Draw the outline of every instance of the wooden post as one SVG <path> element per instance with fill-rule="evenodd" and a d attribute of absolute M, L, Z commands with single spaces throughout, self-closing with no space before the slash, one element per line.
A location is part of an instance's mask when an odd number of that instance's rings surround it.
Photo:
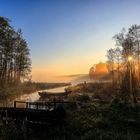
<path fill-rule="evenodd" d="M 28 109 L 28 104 L 30 103 L 26 102 L 26 109 Z"/>
<path fill-rule="evenodd" d="M 16 101 L 14 101 L 14 108 L 16 108 Z"/>
<path fill-rule="evenodd" d="M 53 99 L 54 105 L 54 110 L 56 107 L 56 99 L 55 98 Z"/>
<path fill-rule="evenodd" d="M 36 109 L 38 109 L 38 103 L 36 103 Z"/>

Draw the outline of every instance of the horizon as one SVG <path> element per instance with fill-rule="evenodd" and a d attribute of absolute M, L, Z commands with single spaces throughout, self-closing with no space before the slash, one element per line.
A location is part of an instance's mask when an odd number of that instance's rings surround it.
<path fill-rule="evenodd" d="M 11 25 L 16 29 L 21 28 L 23 33 L 23 37 L 27 40 L 31 55 L 32 65 L 32 81 L 44 81 L 48 82 L 54 80 L 59 80 L 59 76 L 63 75 L 86 74 L 88 73 L 90 68 L 96 63 L 101 62 L 99 61 L 106 62 L 106 51 L 110 48 L 115 47 L 115 42 L 112 38 L 116 33 L 120 32 L 123 27 L 127 28 L 134 24 L 140 24 L 140 1 L 136 0 L 133 1 L 129 0 L 123 0 L 114 1 L 110 0 L 106 1 L 102 0 L 99 1 L 95 0 L 70 0 L 66 1 L 62 0 L 57 1 L 57 0 L 52 1 L 50 0 L 29 0 L 12 0 L 14 1 L 7 0 L 0 0 L 0 15 L 5 17 L 11 20 Z"/>

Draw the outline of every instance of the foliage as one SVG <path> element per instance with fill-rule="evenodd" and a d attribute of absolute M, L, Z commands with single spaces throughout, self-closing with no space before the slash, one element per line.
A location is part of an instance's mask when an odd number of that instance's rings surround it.
<path fill-rule="evenodd" d="M 90 94 L 91 95 L 93 100 L 98 99 L 103 100 L 110 101 L 118 95 L 117 90 L 112 89 L 111 83 L 86 83 L 86 86 L 83 86 L 83 84 L 79 84 L 74 86 L 69 87 L 69 90 L 72 90 L 73 93 L 70 97 L 69 95 L 69 99 L 73 100 L 75 101 L 78 95 L 78 93 L 82 93 L 80 94 L 84 95 L 79 98 L 83 98 L 85 94 L 87 97 L 87 94 Z"/>
<path fill-rule="evenodd" d="M 107 73 L 108 75 L 108 71 L 106 63 L 98 62 L 100 63 L 95 64 L 90 68 L 89 72 L 89 76 L 91 80 L 102 80 Z"/>
<path fill-rule="evenodd" d="M 6 18 L 2 17 L 0 17 L 0 85 L 3 86 L 8 86 L 12 84 L 18 83 L 21 81 L 21 77 L 24 81 L 24 79 L 30 79 L 31 63 L 29 49 L 26 41 L 23 39 L 21 30 L 20 28 L 17 32 L 13 27 L 10 26 L 10 20 Z"/>
<path fill-rule="evenodd" d="M 70 101 L 74 101 L 79 102 L 77 101 L 82 102 L 86 102 L 90 101 L 90 99 L 88 95 L 86 94 L 79 95 L 71 94 L 73 95 L 69 95 L 68 100 Z"/>

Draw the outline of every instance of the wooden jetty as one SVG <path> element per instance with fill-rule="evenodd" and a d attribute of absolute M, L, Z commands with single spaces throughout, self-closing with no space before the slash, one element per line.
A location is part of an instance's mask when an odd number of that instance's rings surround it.
<path fill-rule="evenodd" d="M 23 123 L 23 122 L 35 124 L 55 125 L 63 124 L 62 123 L 65 116 L 65 111 L 62 105 L 62 104 L 71 103 L 69 102 L 31 102 L 15 101 L 14 103 L 14 107 L 0 107 L 0 117 L 3 122 L 7 124 L 8 123 L 11 121 L 19 122 Z M 20 108 L 17 107 L 17 103 L 21 103 L 25 104 L 25 109 L 24 107 Z"/>

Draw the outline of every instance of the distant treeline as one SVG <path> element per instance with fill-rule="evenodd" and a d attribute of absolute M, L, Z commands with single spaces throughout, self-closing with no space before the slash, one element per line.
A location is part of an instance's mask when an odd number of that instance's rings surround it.
<path fill-rule="evenodd" d="M 29 76 L 31 69 L 31 63 L 29 49 L 26 41 L 23 39 L 21 30 L 15 31 L 15 29 L 9 24 L 10 20 L 6 18 L 0 16 L 0 86 L 10 85 L 19 83 L 20 81 L 25 79 L 30 78 Z"/>
<path fill-rule="evenodd" d="M 98 62 L 100 63 L 95 64 L 90 68 L 89 72 L 89 76 L 91 80 L 99 80 L 104 79 L 104 78 L 108 73 L 109 75 L 108 66 L 107 68 L 107 63 Z"/>

